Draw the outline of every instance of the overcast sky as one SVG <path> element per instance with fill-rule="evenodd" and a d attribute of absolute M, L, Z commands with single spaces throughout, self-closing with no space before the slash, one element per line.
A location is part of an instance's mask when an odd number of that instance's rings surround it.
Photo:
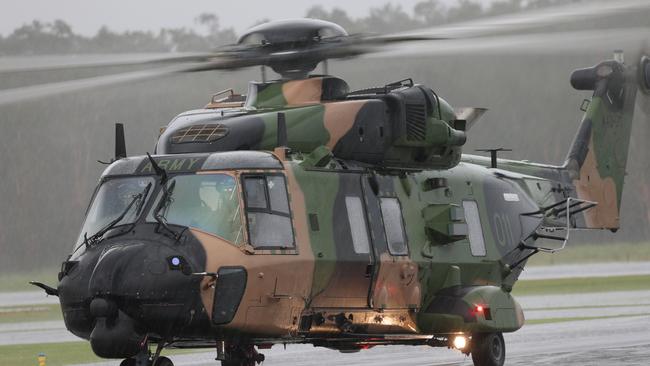
<path fill-rule="evenodd" d="M 258 20 L 266 18 L 277 19 L 303 17 L 307 9 L 315 5 L 323 5 L 327 10 L 337 6 L 347 11 L 351 16 L 358 17 L 366 15 L 370 7 L 378 7 L 388 2 L 399 3 L 407 12 L 411 13 L 414 5 L 422 0 L 254 0 L 106 0 L 102 1 L 92 0 L 0 0 L 0 34 L 6 35 L 18 27 L 35 19 L 46 21 L 61 19 L 72 25 L 74 32 L 92 36 L 103 24 L 116 31 L 133 30 L 158 30 L 163 27 L 192 27 L 196 16 L 204 11 L 218 14 L 224 27 L 234 27 L 238 32 L 247 28 Z M 449 5 L 456 0 L 441 0 Z M 491 0 L 478 0 L 488 4 Z"/>

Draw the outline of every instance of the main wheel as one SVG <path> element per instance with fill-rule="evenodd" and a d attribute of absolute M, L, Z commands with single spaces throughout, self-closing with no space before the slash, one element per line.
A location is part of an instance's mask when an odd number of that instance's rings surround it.
<path fill-rule="evenodd" d="M 501 333 L 479 333 L 474 335 L 473 335 L 471 343 L 471 353 L 474 366 L 504 366 L 506 352 L 504 339 Z"/>
<path fill-rule="evenodd" d="M 131 358 L 127 358 L 129 359 L 124 359 L 120 364 L 120 366 L 135 366 L 136 364 L 136 363 L 135 359 Z"/>
<path fill-rule="evenodd" d="M 221 366 L 255 366 L 255 361 L 253 360 L 233 360 L 229 361 L 221 361 Z"/>
<path fill-rule="evenodd" d="M 164 356 L 160 356 L 155 362 L 153 365 L 154 366 L 174 366 L 172 361 L 168 358 Z"/>
<path fill-rule="evenodd" d="M 226 346 L 227 360 L 221 360 L 221 366 L 255 366 L 262 363 L 265 359 L 264 354 L 258 353 L 253 344 L 236 345 L 228 344 Z"/>

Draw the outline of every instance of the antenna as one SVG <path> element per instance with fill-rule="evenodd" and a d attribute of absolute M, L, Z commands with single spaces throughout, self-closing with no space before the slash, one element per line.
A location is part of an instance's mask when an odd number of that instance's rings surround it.
<path fill-rule="evenodd" d="M 289 152 L 287 147 L 288 143 L 287 131 L 286 122 L 286 118 L 285 113 L 281 112 L 277 114 L 277 127 L 276 125 L 277 141 L 276 147 L 273 152 L 277 155 L 280 160 L 285 160 Z"/>
<path fill-rule="evenodd" d="M 286 147 L 288 143 L 287 131 L 286 122 L 286 118 L 285 113 L 281 112 L 277 114 L 277 147 Z"/>
<path fill-rule="evenodd" d="M 478 149 L 475 151 L 484 152 L 488 152 L 490 153 L 491 161 L 491 168 L 497 168 L 497 156 L 498 152 L 504 152 L 513 151 L 510 149 L 506 149 L 502 147 L 498 148 L 490 149 Z"/>
<path fill-rule="evenodd" d="M 146 154 L 151 164 L 153 169 L 158 176 L 160 176 L 160 183 L 164 185 L 167 181 L 168 178 L 166 170 L 158 165 L 151 155 L 147 152 Z"/>
<path fill-rule="evenodd" d="M 266 70 L 264 65 L 261 65 L 260 69 L 261 73 L 262 82 L 266 83 Z"/>
<path fill-rule="evenodd" d="M 127 156 L 126 148 L 125 144 L 125 140 L 124 125 L 121 123 L 115 123 L 115 160 L 117 160 L 128 157 Z"/>

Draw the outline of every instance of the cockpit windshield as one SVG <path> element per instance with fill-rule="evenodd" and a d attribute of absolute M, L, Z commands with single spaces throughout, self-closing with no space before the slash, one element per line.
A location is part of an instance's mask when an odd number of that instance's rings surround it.
<path fill-rule="evenodd" d="M 167 182 L 168 192 L 165 198 L 166 202 L 159 204 L 164 195 L 162 189 L 147 219 L 150 222 L 156 222 L 154 214 L 167 223 L 194 228 L 216 235 L 238 245 L 243 241 L 243 230 L 240 209 L 240 204 L 236 181 L 234 177 L 226 174 L 199 174 L 195 175 L 181 175 L 173 177 Z"/>
<path fill-rule="evenodd" d="M 146 202 L 154 184 L 154 178 L 150 177 L 127 177 L 111 179 L 103 182 L 97 191 L 88 212 L 78 240 L 77 245 L 81 243 L 87 238 L 95 236 L 99 234 L 109 226 L 114 227 L 135 222 Z"/>

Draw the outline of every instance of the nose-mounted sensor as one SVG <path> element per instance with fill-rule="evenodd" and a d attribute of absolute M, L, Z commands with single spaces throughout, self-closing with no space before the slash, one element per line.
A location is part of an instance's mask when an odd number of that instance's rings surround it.
<path fill-rule="evenodd" d="M 184 274 L 188 274 L 191 273 L 191 269 L 185 258 L 181 256 L 171 256 L 167 257 L 167 260 L 168 268 L 173 271 L 176 270 L 183 272 Z"/>

